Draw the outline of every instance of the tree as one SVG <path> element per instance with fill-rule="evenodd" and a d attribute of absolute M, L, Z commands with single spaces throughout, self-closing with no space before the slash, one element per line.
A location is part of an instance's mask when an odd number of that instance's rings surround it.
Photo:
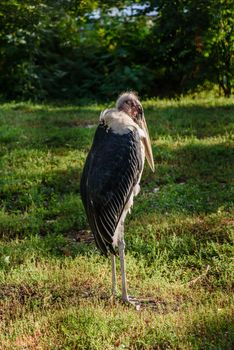
<path fill-rule="evenodd" d="M 0 7 L 0 94 L 7 98 L 41 99 L 50 98 L 72 99 L 77 97 L 102 98 L 111 98 L 123 90 L 130 89 L 136 90 L 142 95 L 153 96 L 176 95 L 194 90 L 208 82 L 218 84 L 226 96 L 230 95 L 233 82 L 233 15 L 232 0 L 151 0 L 147 1 L 135 0 L 103 0 L 1 0 Z"/>
<path fill-rule="evenodd" d="M 205 42 L 204 49 L 204 56 L 207 60 L 207 70 L 209 73 L 209 80 L 219 84 L 220 90 L 222 89 L 226 97 L 230 96 L 233 83 L 233 72 L 234 37 L 234 13 L 233 2 L 229 0 L 221 0 L 217 1 L 213 1 L 210 8 L 211 24 L 205 35 L 204 42 Z"/>
<path fill-rule="evenodd" d="M 163 88 L 178 93 L 193 89 L 207 81 L 218 83 L 224 92 L 225 96 L 230 96 L 233 73 L 233 18 L 234 12 L 231 0 L 200 0 L 196 1 L 190 0 L 160 0 L 156 2 L 158 15 L 155 20 L 153 35 L 151 46 L 153 47 L 151 57 L 153 57 L 155 64 L 161 73 L 161 77 L 159 81 Z M 170 86 L 165 86 L 164 81 L 170 79 Z"/>

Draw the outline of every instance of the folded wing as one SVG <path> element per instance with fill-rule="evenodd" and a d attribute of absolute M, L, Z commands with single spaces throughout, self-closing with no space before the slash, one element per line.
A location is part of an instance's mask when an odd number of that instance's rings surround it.
<path fill-rule="evenodd" d="M 137 130 L 131 131 L 122 135 L 114 133 L 103 125 L 99 125 L 96 131 L 92 147 L 87 158 L 82 176 L 80 189 L 82 199 L 90 226 L 95 238 L 97 246 L 103 254 L 107 255 L 108 251 L 115 253 L 113 246 L 113 236 L 120 219 L 125 206 L 141 173 L 142 169 L 141 144 L 139 135 Z"/>

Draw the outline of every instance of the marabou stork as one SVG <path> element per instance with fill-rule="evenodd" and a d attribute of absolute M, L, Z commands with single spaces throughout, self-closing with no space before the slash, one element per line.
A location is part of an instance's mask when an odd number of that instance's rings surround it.
<path fill-rule="evenodd" d="M 139 185 L 144 165 L 145 156 L 153 172 L 154 170 L 154 164 L 150 140 L 146 122 L 144 116 L 143 108 L 136 94 L 132 92 L 127 92 L 120 95 L 116 103 L 116 108 L 104 110 L 100 116 L 100 121 L 96 131 L 91 149 L 87 157 L 82 176 L 80 189 L 82 199 L 90 226 L 95 239 L 96 244 L 100 251 L 105 255 L 111 254 L 112 268 L 112 295 L 116 297 L 116 274 L 115 259 L 116 253 L 115 248 L 118 246 L 120 260 L 122 283 L 122 300 L 126 302 L 132 302 L 127 292 L 125 269 L 125 260 L 124 251 L 125 247 L 124 236 L 124 221 L 133 204 L 133 198 L 139 193 L 140 189 Z"/>

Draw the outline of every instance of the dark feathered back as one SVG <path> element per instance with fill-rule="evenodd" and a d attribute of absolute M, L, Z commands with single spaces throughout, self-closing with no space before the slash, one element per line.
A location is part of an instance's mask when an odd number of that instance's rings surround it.
<path fill-rule="evenodd" d="M 115 253 L 112 243 L 114 234 L 125 206 L 133 189 L 139 178 L 143 164 L 142 165 L 140 138 L 136 130 L 123 135 L 116 134 L 109 130 L 103 125 L 99 125 L 96 131 L 92 147 L 88 155 L 84 168 L 81 180 L 80 188 L 82 200 L 85 208 L 89 224 L 94 235 L 97 246 L 103 254 L 107 255 L 108 251 Z"/>

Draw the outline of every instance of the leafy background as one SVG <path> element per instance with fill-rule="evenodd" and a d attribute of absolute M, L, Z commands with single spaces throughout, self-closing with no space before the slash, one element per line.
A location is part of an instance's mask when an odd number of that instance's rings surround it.
<path fill-rule="evenodd" d="M 78 99 L 82 98 L 111 99 L 122 90 L 131 89 L 138 91 L 141 96 L 173 96 L 218 84 L 221 94 L 230 95 L 233 82 L 233 4 L 231 0 L 167 0 L 133 1 L 47 0 L 2 0 L 0 6 L 0 93 L 3 99 L 30 99 L 34 100 L 55 99 Z"/>

